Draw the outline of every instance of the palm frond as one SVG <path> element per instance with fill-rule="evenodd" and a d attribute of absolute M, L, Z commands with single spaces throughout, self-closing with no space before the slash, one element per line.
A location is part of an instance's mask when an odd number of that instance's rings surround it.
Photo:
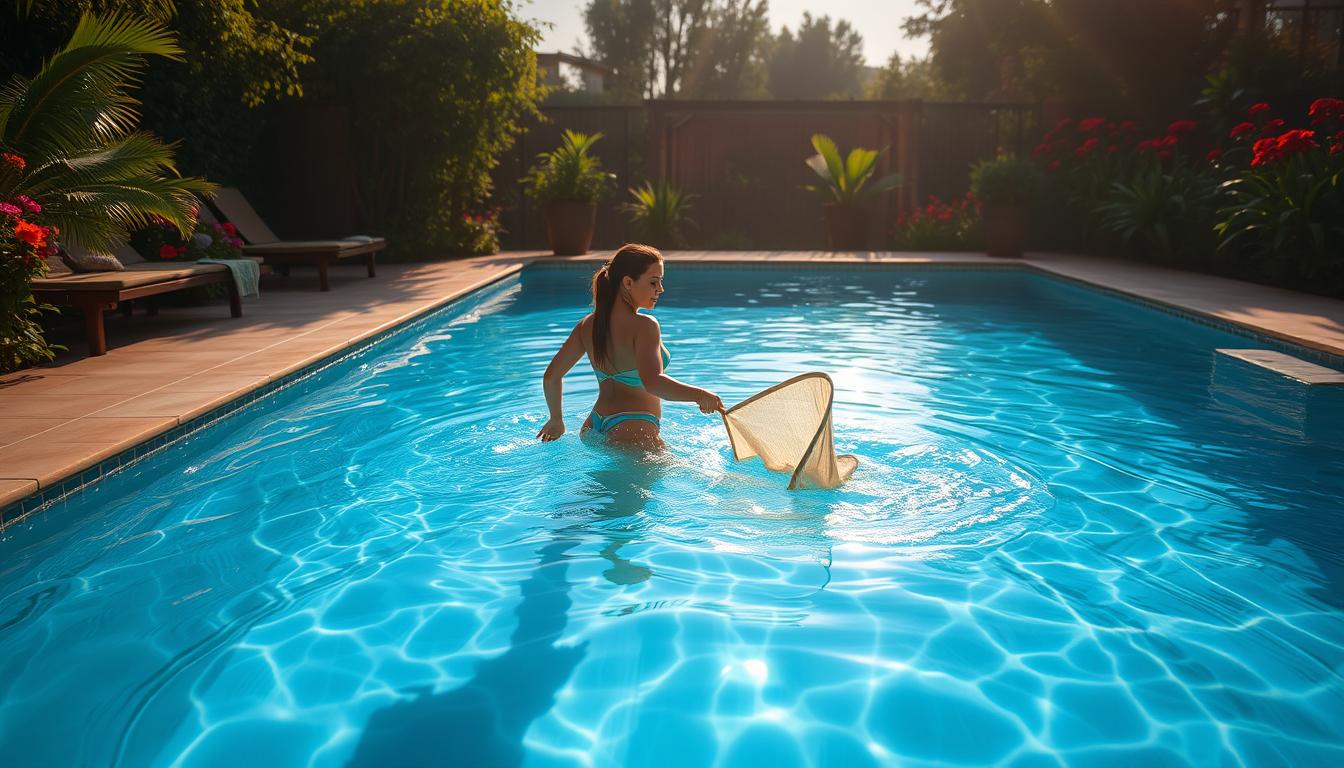
<path fill-rule="evenodd" d="M 210 191 L 214 186 L 198 178 L 168 178 L 150 175 L 109 182 L 73 186 L 63 189 L 60 197 L 49 195 L 45 198 L 44 219 L 60 228 L 62 242 L 69 241 L 90 248 L 105 248 L 120 240 L 124 240 L 129 232 L 150 225 L 156 216 L 165 219 L 186 234 L 194 228 L 196 214 L 200 205 L 196 195 Z"/>
<path fill-rule="evenodd" d="M 92 148 L 83 152 L 50 160 L 34 168 L 27 181 L 30 196 L 40 196 L 50 189 L 60 189 L 75 185 L 94 184 L 163 173 L 176 174 L 172 145 L 166 145 L 150 133 L 136 132 L 106 146 Z"/>
<path fill-rule="evenodd" d="M 69 42 L 29 81 L 16 77 L 0 93 L 0 140 L 36 161 L 128 134 L 138 121 L 137 100 L 129 94 L 146 67 L 145 57 L 152 54 L 180 60 L 182 51 L 176 44 L 172 34 L 163 26 L 152 21 L 116 15 L 105 17 L 87 14 L 82 17 Z"/>

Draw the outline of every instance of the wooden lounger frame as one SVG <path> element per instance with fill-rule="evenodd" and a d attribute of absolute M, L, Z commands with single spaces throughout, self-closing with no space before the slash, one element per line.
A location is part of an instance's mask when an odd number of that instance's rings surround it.
<path fill-rule="evenodd" d="M 242 317 L 241 297 L 230 270 L 224 269 L 123 289 L 97 288 L 81 288 L 77 282 L 67 287 L 47 286 L 33 286 L 33 297 L 40 302 L 61 306 L 78 307 L 83 313 L 90 356 L 105 355 L 107 350 L 103 312 L 117 309 L 119 303 L 199 286 L 223 283 L 227 286 L 231 317 Z M 48 278 L 57 282 L 61 278 Z"/>

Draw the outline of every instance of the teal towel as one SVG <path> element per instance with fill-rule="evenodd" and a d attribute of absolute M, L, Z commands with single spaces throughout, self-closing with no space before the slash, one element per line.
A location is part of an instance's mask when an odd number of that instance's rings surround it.
<path fill-rule="evenodd" d="M 258 263 L 254 260 L 245 258 L 237 259 L 207 259 L 198 259 L 197 264 L 222 264 L 229 268 L 237 286 L 240 296 L 245 297 L 259 296 L 259 286 L 260 268 Z"/>

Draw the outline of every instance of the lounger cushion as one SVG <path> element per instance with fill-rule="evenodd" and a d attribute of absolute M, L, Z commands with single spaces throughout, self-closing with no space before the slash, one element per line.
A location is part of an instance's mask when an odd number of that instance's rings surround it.
<path fill-rule="evenodd" d="M 60 251 L 61 259 L 69 269 L 76 273 L 87 273 L 118 272 L 123 270 L 124 266 L 115 255 L 109 253 L 95 252 L 74 244 L 69 244 Z"/>
<path fill-rule="evenodd" d="M 272 255 L 331 252 L 356 251 L 366 252 L 371 244 L 352 240 L 313 240 L 311 241 L 287 241 L 271 243 L 255 244 L 244 246 L 244 253 L 265 256 Z"/>
<path fill-rule="evenodd" d="M 229 271 L 226 266 L 217 264 L 171 264 L 147 262 L 128 266 L 121 272 L 82 273 L 54 278 L 34 279 L 31 284 L 34 289 L 63 290 L 88 290 L 93 291 L 124 290 L 209 273 Z"/>

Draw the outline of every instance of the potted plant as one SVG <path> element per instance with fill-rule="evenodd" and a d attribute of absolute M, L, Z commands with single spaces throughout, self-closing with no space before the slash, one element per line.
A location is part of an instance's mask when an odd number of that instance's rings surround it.
<path fill-rule="evenodd" d="M 675 247 L 682 244 L 683 228 L 696 225 L 689 215 L 695 195 L 685 193 L 674 185 L 666 181 L 659 181 L 656 185 L 648 181 L 641 187 L 628 190 L 633 199 L 622 206 L 622 210 L 629 215 L 634 234 L 644 242 L 659 247 Z"/>
<path fill-rule="evenodd" d="M 971 170 L 971 191 L 981 203 L 983 226 L 988 254 L 996 257 L 1021 258 L 1026 240 L 1030 210 L 1040 185 L 1040 172 L 1032 161 L 1011 156 L 1001 156 L 978 163 Z"/>
<path fill-rule="evenodd" d="M 816 153 L 805 161 L 821 180 L 821 184 L 807 185 L 808 189 L 822 195 L 826 200 L 823 206 L 830 248 L 834 250 L 859 250 L 867 247 L 867 211 L 858 205 L 864 199 L 897 187 L 901 182 L 900 176 L 895 174 L 873 179 L 881 151 L 856 147 L 844 159 L 832 138 L 821 134 L 815 134 L 810 138 Z"/>
<path fill-rule="evenodd" d="M 524 179 L 529 194 L 543 205 L 548 241 L 555 255 L 582 255 L 590 249 L 596 222 L 596 202 L 607 192 L 615 176 L 603 170 L 600 159 L 590 153 L 592 146 L 602 137 L 601 133 L 587 134 L 566 130 L 563 135 L 561 146 L 551 152 L 540 154 L 536 163 Z"/>

